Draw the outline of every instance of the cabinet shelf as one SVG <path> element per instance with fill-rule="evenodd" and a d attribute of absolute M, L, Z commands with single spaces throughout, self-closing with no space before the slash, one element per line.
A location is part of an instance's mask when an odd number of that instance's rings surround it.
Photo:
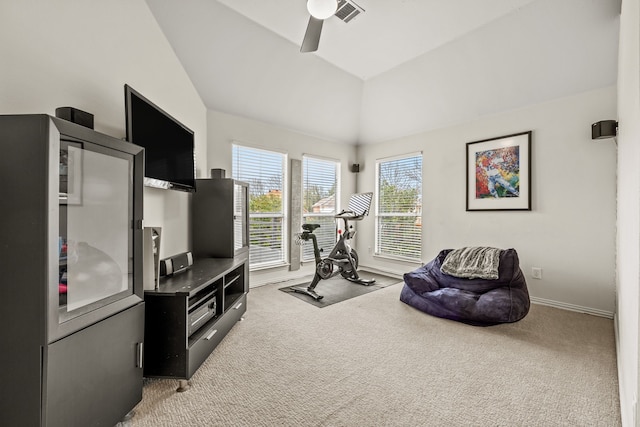
<path fill-rule="evenodd" d="M 212 298 L 217 291 L 216 287 L 212 284 L 194 296 L 189 298 L 188 303 L 189 310 L 190 312 Z"/>
<path fill-rule="evenodd" d="M 228 309 L 234 308 L 235 304 L 243 295 L 243 293 L 234 293 L 230 294 L 227 294 L 225 300 L 225 311 L 230 310 Z"/>
<path fill-rule="evenodd" d="M 235 282 L 240 278 L 240 276 L 239 274 L 234 276 L 228 280 L 225 280 L 224 288 L 226 288 L 231 285 Z"/>

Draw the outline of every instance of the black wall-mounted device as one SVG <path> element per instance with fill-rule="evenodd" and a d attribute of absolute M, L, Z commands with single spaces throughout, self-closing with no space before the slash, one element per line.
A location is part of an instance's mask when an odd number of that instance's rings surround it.
<path fill-rule="evenodd" d="M 211 169 L 211 178 L 214 179 L 224 179 L 226 174 L 226 173 L 225 169 L 219 169 L 215 168 L 217 169 Z"/>
<path fill-rule="evenodd" d="M 614 120 L 604 120 L 592 124 L 592 139 L 597 139 L 612 138 L 617 135 L 617 129 L 618 123 Z"/>
<path fill-rule="evenodd" d="M 55 116 L 62 119 L 81 125 L 88 128 L 93 129 L 94 127 L 94 118 L 93 114 L 71 107 L 58 107 L 55 111 Z"/>
<path fill-rule="evenodd" d="M 360 164 L 352 164 L 351 168 L 351 172 L 356 173 L 360 172 Z"/>

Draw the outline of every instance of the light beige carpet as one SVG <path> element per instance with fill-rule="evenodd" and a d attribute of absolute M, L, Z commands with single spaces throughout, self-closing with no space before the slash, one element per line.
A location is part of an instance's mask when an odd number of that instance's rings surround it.
<path fill-rule="evenodd" d="M 269 285 L 250 290 L 245 320 L 238 323 L 191 379 L 192 389 L 183 393 L 176 393 L 177 380 L 145 380 L 143 400 L 136 408 L 136 414 L 125 426 L 475 426 L 620 426 L 613 320 L 535 305 L 527 316 L 518 323 L 481 328 L 429 316 L 402 303 L 398 300 L 402 283 L 320 309 L 277 290 L 282 284 Z"/>

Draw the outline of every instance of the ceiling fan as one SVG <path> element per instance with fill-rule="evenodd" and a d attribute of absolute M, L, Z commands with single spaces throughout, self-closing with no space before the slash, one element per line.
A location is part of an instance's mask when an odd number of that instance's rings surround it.
<path fill-rule="evenodd" d="M 307 8 L 310 15 L 309 20 L 300 51 L 304 53 L 317 51 L 324 20 L 334 16 L 334 15 L 346 23 L 365 10 L 360 7 L 350 0 L 307 0 Z"/>

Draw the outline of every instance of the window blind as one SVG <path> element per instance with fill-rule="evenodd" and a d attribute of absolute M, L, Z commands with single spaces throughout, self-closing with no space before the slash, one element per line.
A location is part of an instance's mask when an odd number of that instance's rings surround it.
<path fill-rule="evenodd" d="M 410 260 L 421 260 L 422 193 L 422 154 L 387 160 L 377 160 L 377 169 L 376 226 L 376 254 Z"/>
<path fill-rule="evenodd" d="M 303 223 L 319 224 L 320 228 L 313 231 L 317 239 L 319 248 L 323 248 L 327 255 L 336 243 L 336 225 L 334 216 L 337 212 L 338 198 L 337 190 L 338 186 L 338 174 L 340 163 L 336 161 L 316 158 L 308 156 L 303 156 Z M 313 245 L 309 242 L 302 246 L 302 261 L 314 261 Z"/>
<path fill-rule="evenodd" d="M 249 183 L 249 229 L 250 251 L 250 265 L 253 268 L 285 263 L 284 230 L 284 173 L 285 155 L 280 153 L 246 147 L 233 144 L 232 155 L 232 178 Z"/>

